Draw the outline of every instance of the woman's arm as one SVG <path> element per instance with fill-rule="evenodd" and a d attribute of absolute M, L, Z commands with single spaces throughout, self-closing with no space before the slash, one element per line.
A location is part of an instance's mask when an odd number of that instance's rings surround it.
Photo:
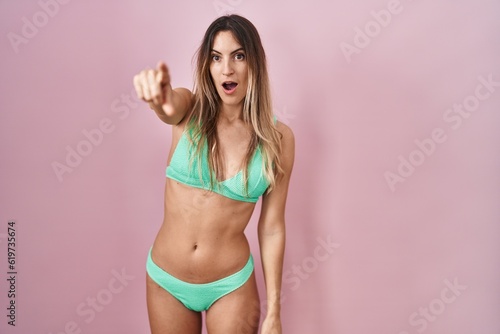
<path fill-rule="evenodd" d="M 262 333 L 281 333 L 280 310 L 281 309 L 280 300 L 282 280 L 282 273 L 285 243 L 285 209 L 289 183 L 293 166 L 295 146 L 293 133 L 291 129 L 283 123 L 278 122 L 278 130 L 283 134 L 282 143 L 282 160 L 284 172 L 284 176 L 277 183 L 274 189 L 263 197 L 262 207 L 258 225 L 258 235 L 263 269 L 266 287 L 267 305 L 267 314 L 262 327 Z"/>
<path fill-rule="evenodd" d="M 134 85 L 138 97 L 147 102 L 151 108 L 164 123 L 175 125 L 179 123 L 191 109 L 193 100 L 191 91 L 185 88 L 180 88 L 172 89 L 170 81 L 170 77 L 168 69 L 165 63 L 159 62 L 156 70 L 144 70 L 134 76 Z"/>

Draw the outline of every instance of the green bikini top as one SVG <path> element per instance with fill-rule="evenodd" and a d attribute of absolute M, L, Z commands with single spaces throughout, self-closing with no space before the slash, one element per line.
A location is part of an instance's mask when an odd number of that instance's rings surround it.
<path fill-rule="evenodd" d="M 185 130 L 180 139 L 171 158 L 170 164 L 166 169 L 166 176 L 181 183 L 194 187 L 212 191 L 224 196 L 235 200 L 256 203 L 258 199 L 268 188 L 269 184 L 263 172 L 263 162 L 260 144 L 256 149 L 248 167 L 248 194 L 245 189 L 242 170 L 232 177 L 223 181 L 214 180 L 214 188 L 211 187 L 210 176 L 207 154 L 207 146 L 206 141 L 202 147 L 201 178 L 198 170 L 199 156 L 194 154 L 192 163 L 190 165 L 190 158 L 195 152 L 195 147 L 190 143 Z"/>

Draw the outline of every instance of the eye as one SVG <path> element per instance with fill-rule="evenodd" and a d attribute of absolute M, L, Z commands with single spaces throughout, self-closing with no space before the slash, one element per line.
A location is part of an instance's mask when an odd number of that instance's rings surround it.
<path fill-rule="evenodd" d="M 235 59 L 238 60 L 244 60 L 245 58 L 245 54 L 241 53 L 237 53 L 235 56 Z"/>
<path fill-rule="evenodd" d="M 220 60 L 220 56 L 215 54 L 212 54 L 212 60 L 215 61 L 219 61 Z"/>

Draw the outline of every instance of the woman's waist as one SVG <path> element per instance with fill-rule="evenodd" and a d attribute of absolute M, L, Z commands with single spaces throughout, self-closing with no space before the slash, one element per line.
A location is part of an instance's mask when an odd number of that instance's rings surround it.
<path fill-rule="evenodd" d="M 212 233 L 208 234 L 188 233 L 174 229 L 170 229 L 164 226 L 160 230 L 152 247 L 152 257 L 155 263 L 164 270 L 173 276 L 190 283 L 205 283 L 217 280 L 230 275 L 241 269 L 247 262 L 250 254 L 250 250 L 248 242 L 244 234 L 236 235 L 218 234 Z"/>

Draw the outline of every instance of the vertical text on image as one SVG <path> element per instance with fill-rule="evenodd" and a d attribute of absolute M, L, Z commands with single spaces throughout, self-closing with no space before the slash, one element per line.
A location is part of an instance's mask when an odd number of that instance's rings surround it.
<path fill-rule="evenodd" d="M 18 239 L 17 238 L 17 229 L 15 221 L 8 221 L 7 225 L 7 256 L 8 268 L 7 275 L 8 289 L 7 296 L 9 301 L 8 302 L 7 312 L 8 324 L 11 326 L 16 326 L 16 318 L 17 314 L 16 307 L 16 294 L 18 293 L 17 284 L 18 279 L 17 262 L 16 256 Z"/>

